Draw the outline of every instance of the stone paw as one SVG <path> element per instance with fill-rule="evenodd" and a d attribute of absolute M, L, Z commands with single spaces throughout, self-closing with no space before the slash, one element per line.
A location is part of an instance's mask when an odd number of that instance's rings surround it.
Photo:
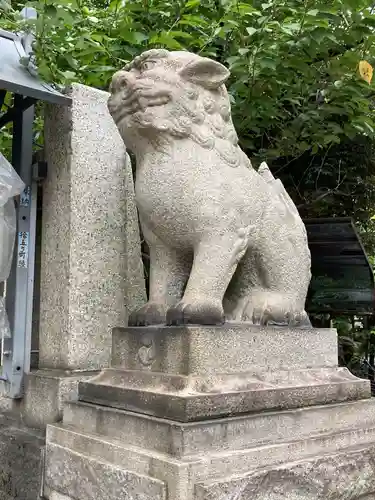
<path fill-rule="evenodd" d="M 265 326 L 269 325 L 282 326 L 297 327 L 295 328 L 311 327 L 311 324 L 307 314 L 305 311 L 301 312 L 286 312 L 280 309 L 276 308 L 271 309 L 269 308 L 264 309 L 256 308 L 253 312 L 252 321 L 254 325 L 260 325 Z"/>
<path fill-rule="evenodd" d="M 210 325 L 222 325 L 225 321 L 224 313 L 222 303 L 218 301 L 206 301 L 202 300 L 189 303 L 182 301 L 175 306 L 171 307 L 167 312 L 167 325 L 183 325 L 187 324 Z"/>
<path fill-rule="evenodd" d="M 129 317 L 128 324 L 130 326 L 143 326 L 158 325 L 162 324 L 165 325 L 166 321 L 166 305 L 152 302 L 148 302 L 143 306 L 139 309 L 131 313 Z"/>

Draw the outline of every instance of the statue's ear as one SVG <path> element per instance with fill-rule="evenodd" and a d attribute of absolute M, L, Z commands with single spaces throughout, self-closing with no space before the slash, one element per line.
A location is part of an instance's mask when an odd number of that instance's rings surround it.
<path fill-rule="evenodd" d="M 181 77 L 186 80 L 211 90 L 216 89 L 226 82 L 230 75 L 229 70 L 221 64 L 208 58 L 202 58 L 201 58 L 191 62 L 181 69 L 180 72 Z"/>

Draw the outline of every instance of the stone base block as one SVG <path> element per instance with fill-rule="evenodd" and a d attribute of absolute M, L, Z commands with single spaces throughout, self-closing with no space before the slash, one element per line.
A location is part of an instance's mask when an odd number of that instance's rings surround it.
<path fill-rule="evenodd" d="M 113 336 L 113 353 L 112 368 L 104 370 L 94 379 L 81 382 L 79 388 L 79 400 L 95 403 L 185 422 L 266 410 L 284 409 L 354 400 L 370 397 L 370 382 L 356 378 L 346 369 L 337 367 L 337 335 L 334 329 L 296 329 L 269 327 L 265 328 L 246 324 L 229 324 L 219 327 L 156 327 L 115 329 Z"/>
<path fill-rule="evenodd" d="M 158 453 L 165 453 L 175 457 L 189 459 L 206 454 L 232 452 L 263 446 L 276 445 L 285 442 L 293 442 L 317 436 L 321 442 L 322 436 L 339 437 L 345 431 L 349 437 L 357 433 L 356 429 L 367 428 L 368 432 L 363 438 L 367 439 L 371 429 L 375 426 L 375 398 L 355 402 L 321 406 L 315 406 L 303 409 L 288 410 L 280 412 L 271 412 L 209 420 L 199 422 L 183 423 L 101 406 L 78 402 L 67 404 L 64 411 L 63 425 L 69 428 L 100 435 L 105 439 L 115 439 L 128 445 L 146 449 Z M 267 461 L 260 464 L 266 465 Z"/>
<path fill-rule="evenodd" d="M 167 500 L 166 485 L 163 481 L 127 470 L 112 463 L 108 463 L 88 457 L 87 454 L 80 454 L 60 446 L 49 445 L 46 457 L 46 473 L 45 482 L 47 495 L 50 484 L 56 492 L 56 490 L 71 498 L 79 500 L 108 500 L 131 499 L 154 500 Z"/>
<path fill-rule="evenodd" d="M 185 376 L 196 375 L 234 374 L 247 372 L 262 373 L 266 371 L 288 371 L 308 368 L 337 367 L 337 331 L 332 329 L 274 327 L 270 326 L 265 327 L 257 326 L 247 323 L 227 323 L 221 326 L 200 326 L 166 327 L 162 326 L 114 328 L 112 339 L 112 367 L 117 368 L 158 372 Z"/>
<path fill-rule="evenodd" d="M 332 499 L 342 500 L 372 499 L 375 491 L 375 478 L 373 466 L 375 455 L 375 442 L 374 444 L 345 450 L 338 453 L 314 457 L 292 464 L 287 464 L 267 470 L 252 472 L 241 477 L 232 477 L 217 481 L 203 483 L 197 485 L 195 499 L 202 500 L 233 499 L 240 500 L 279 500 L 284 497 L 290 500 L 321 500 Z"/>
<path fill-rule="evenodd" d="M 118 410 L 102 408 L 87 404 L 76 403 L 68 406 L 62 423 L 47 426 L 45 497 L 52 500 L 64 498 L 79 500 L 131 498 L 135 500 L 229 500 L 278 500 L 285 498 L 296 500 L 336 499 L 357 500 L 375 493 L 373 465 L 375 458 L 375 400 L 355 402 L 239 417 L 226 418 L 197 423 L 179 423 Z"/>
<path fill-rule="evenodd" d="M 43 457 L 45 442 L 44 432 L 25 427 L 15 415 L 9 415 L 2 413 L 0 416 L 0 500 L 36 500 L 40 498 L 43 466 Z"/>
<path fill-rule="evenodd" d="M 236 375 L 232 377 L 218 377 L 215 383 L 216 387 L 212 389 L 202 378 L 174 377 L 163 376 L 157 373 L 138 373 L 122 370 L 106 369 L 93 380 L 80 382 L 79 393 L 80 400 L 148 414 L 156 416 L 162 416 L 184 422 L 199 420 L 220 416 L 235 415 L 264 410 L 284 409 L 362 399 L 370 396 L 369 382 L 355 377 L 346 368 L 309 370 L 294 372 L 281 372 L 265 374 L 261 377 L 256 377 L 253 373 Z"/>
<path fill-rule="evenodd" d="M 26 375 L 25 386 L 25 393 L 22 411 L 24 421 L 29 426 L 44 429 L 47 423 L 57 422 L 62 419 L 63 406 L 66 401 L 78 399 L 78 387 L 79 381 L 86 378 L 90 378 L 98 372 L 71 372 L 60 370 L 38 370 Z"/>
<path fill-rule="evenodd" d="M 375 482 L 368 472 L 375 461 L 375 400 L 370 399 L 369 381 L 358 379 L 337 365 L 337 339 L 335 330 L 274 328 L 227 324 L 222 327 L 162 327 L 118 329 L 114 332 L 112 368 L 79 383 L 79 400 L 65 405 L 62 424 L 47 425 L 45 483 L 44 496 L 50 500 L 115 500 L 122 498 L 137 500 L 254 500 L 313 500 L 326 498 L 354 500 L 373 495 Z M 348 489 L 347 470 L 352 480 L 361 483 L 348 497 L 340 497 L 344 483 Z M 364 457 L 354 469 L 359 453 Z"/>
<path fill-rule="evenodd" d="M 49 494 L 49 496 L 50 500 L 74 500 L 70 498 L 72 497 L 68 497 L 65 495 L 61 495 L 61 494 L 54 491 L 51 491 Z"/>

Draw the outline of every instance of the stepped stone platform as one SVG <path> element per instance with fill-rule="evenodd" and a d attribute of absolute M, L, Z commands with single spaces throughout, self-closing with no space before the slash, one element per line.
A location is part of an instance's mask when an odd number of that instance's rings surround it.
<path fill-rule="evenodd" d="M 371 399 L 369 382 L 358 379 L 337 365 L 337 333 L 330 329 L 296 329 L 227 324 L 222 327 L 158 327 L 118 329 L 114 330 L 112 368 L 79 385 L 79 401 L 66 404 L 62 423 L 47 426 L 44 498 L 52 500 L 256 500 L 375 499 L 375 400 Z"/>
<path fill-rule="evenodd" d="M 346 369 L 337 367 L 337 336 L 334 330 L 246 327 L 241 324 L 228 324 L 223 327 L 159 327 L 116 329 L 113 335 L 113 357 L 112 368 L 102 371 L 96 378 L 80 383 L 80 399 L 87 401 L 181 421 L 188 421 L 264 410 L 296 408 L 308 405 L 359 399 L 370 395 L 368 383 L 356 378 Z"/>

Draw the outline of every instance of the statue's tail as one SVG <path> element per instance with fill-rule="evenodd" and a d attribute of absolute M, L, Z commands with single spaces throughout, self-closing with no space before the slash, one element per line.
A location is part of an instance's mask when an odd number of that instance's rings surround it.
<path fill-rule="evenodd" d="M 294 203 L 287 192 L 280 179 L 275 179 L 268 166 L 266 162 L 262 162 L 258 170 L 258 173 L 269 186 L 277 198 L 282 204 L 286 210 L 286 215 L 293 224 L 302 223 L 298 210 Z"/>
<path fill-rule="evenodd" d="M 265 185 L 261 186 L 267 193 L 269 198 L 264 210 L 262 222 L 252 244 L 257 251 L 247 251 L 239 266 L 225 300 L 225 315 L 233 321 L 251 321 L 255 324 L 271 324 L 295 326 L 311 326 L 308 316 L 305 310 L 305 300 L 311 275 L 310 270 L 311 259 L 305 226 L 294 203 L 286 191 L 281 181 L 275 178 L 264 161 L 260 166 L 258 172 Z M 248 160 L 246 166 L 251 167 Z"/>

